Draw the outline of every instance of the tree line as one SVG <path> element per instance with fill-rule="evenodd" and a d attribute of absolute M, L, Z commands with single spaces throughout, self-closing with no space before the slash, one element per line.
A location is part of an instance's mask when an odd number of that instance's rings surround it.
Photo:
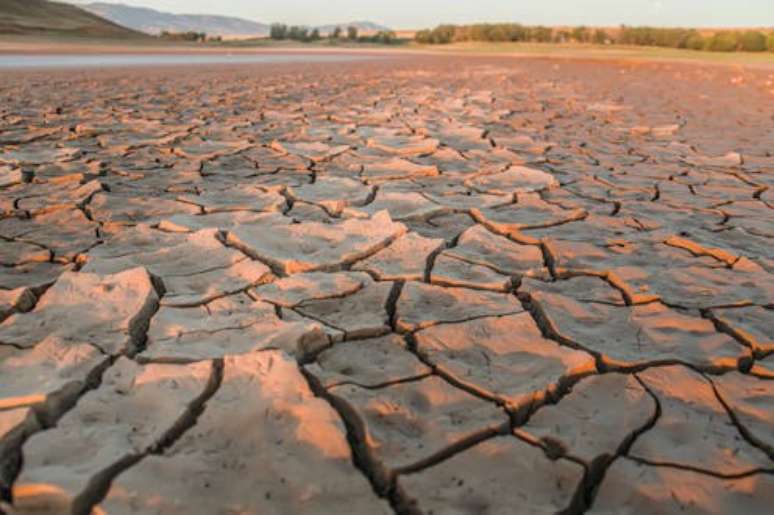
<path fill-rule="evenodd" d="M 720 31 L 710 35 L 704 35 L 696 29 L 672 28 L 638 27 L 621 26 L 618 30 L 609 32 L 599 28 L 594 29 L 582 26 L 566 29 L 560 29 L 543 26 L 528 26 L 515 23 L 499 23 L 495 24 L 451 25 L 441 25 L 433 29 L 418 31 L 414 37 L 417 42 L 423 44 L 446 44 L 456 42 L 478 41 L 483 42 L 521 42 L 560 43 L 569 42 L 650 46 L 727 52 L 738 51 L 760 52 L 768 50 L 774 52 L 774 32 L 767 34 L 756 30 L 734 31 Z"/>
<path fill-rule="evenodd" d="M 346 27 L 346 35 L 341 27 L 337 27 L 324 37 L 332 41 L 345 40 L 364 43 L 371 43 L 392 44 L 398 41 L 395 33 L 391 31 L 380 31 L 372 35 L 360 35 L 357 27 L 353 26 Z M 284 24 L 276 23 L 271 25 L 270 30 L 270 38 L 274 40 L 291 40 L 303 42 L 309 42 L 318 41 L 324 39 L 318 28 L 311 29 L 300 26 L 289 26 Z"/>
<path fill-rule="evenodd" d="M 163 39 L 178 41 L 200 42 L 211 41 L 221 41 L 223 37 L 219 36 L 209 37 L 206 33 L 202 32 L 189 31 L 185 32 L 174 32 L 165 30 L 160 33 L 159 37 Z"/>

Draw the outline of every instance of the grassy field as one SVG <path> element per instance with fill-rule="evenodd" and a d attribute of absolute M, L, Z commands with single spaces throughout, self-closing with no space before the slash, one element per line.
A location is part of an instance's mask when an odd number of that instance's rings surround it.
<path fill-rule="evenodd" d="M 473 54 L 524 57 L 547 57 L 593 59 L 626 59 L 650 61 L 659 61 L 702 62 L 735 65 L 746 65 L 774 67 L 774 52 L 715 52 L 653 47 L 613 45 L 540 43 L 499 43 L 479 42 L 459 43 L 443 45 L 422 45 L 413 41 L 403 40 L 391 45 L 350 42 L 345 40 L 334 42 L 325 39 L 316 42 L 304 43 L 292 41 L 275 41 L 268 39 L 224 41 L 219 44 L 226 48 L 292 49 L 355 51 L 362 50 L 392 52 L 402 52 L 473 55 Z"/>
<path fill-rule="evenodd" d="M 483 54 L 564 57 L 603 59 L 621 59 L 710 62 L 747 65 L 756 64 L 774 66 L 774 52 L 715 52 L 653 47 L 610 45 L 539 43 L 498 43 L 480 42 L 458 43 L 443 45 L 420 45 L 413 42 L 404 48 L 439 53 Z"/>
<path fill-rule="evenodd" d="M 316 42 L 304 43 L 293 41 L 276 41 L 268 39 L 226 41 L 212 44 L 227 48 L 294 49 L 366 50 L 427 53 L 501 55 L 597 59 L 623 59 L 646 60 L 710 62 L 730 64 L 774 66 L 774 52 L 715 52 L 653 47 L 613 45 L 541 43 L 501 43 L 479 42 L 459 43 L 443 45 L 423 45 L 407 40 L 401 40 L 391 45 L 351 42 L 346 40 L 332 41 L 325 39 Z"/>

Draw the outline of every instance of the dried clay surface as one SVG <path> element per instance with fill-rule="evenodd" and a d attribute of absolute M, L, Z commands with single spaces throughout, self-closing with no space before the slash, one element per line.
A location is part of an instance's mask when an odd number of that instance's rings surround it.
<path fill-rule="evenodd" d="M 771 514 L 774 503 L 774 152 L 772 75 L 763 70 L 686 64 L 476 57 L 393 56 L 356 62 L 201 68 L 10 72 L 0 75 L 0 514 L 263 514 L 508 514 L 537 513 L 672 514 Z"/>

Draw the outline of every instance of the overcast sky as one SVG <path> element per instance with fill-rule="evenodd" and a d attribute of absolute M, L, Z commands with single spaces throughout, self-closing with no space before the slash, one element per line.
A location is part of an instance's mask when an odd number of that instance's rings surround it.
<path fill-rule="evenodd" d="M 461 23 L 480 21 L 515 21 L 528 24 L 565 25 L 617 25 L 622 23 L 634 25 L 729 27 L 754 26 L 774 26 L 774 0 L 386 0 L 284 0 L 278 1 L 248 0 L 120 0 L 123 4 L 149 7 L 165 11 L 180 13 L 232 15 L 263 22 L 279 21 L 291 24 L 305 24 L 312 25 L 360 20 L 368 20 L 382 23 L 394 28 L 420 28 L 434 26 L 442 22 Z M 85 0 L 71 0 L 75 3 L 89 3 Z"/>

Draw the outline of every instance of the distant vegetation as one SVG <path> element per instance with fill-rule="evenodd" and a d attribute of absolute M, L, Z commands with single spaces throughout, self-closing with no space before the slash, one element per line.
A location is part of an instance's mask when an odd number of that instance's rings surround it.
<path fill-rule="evenodd" d="M 363 42 L 367 42 L 385 44 L 394 44 L 398 42 L 398 39 L 395 32 L 391 31 L 380 31 L 370 36 L 360 36 L 357 41 Z"/>
<path fill-rule="evenodd" d="M 297 26 L 289 26 L 277 23 L 270 26 L 270 38 L 276 40 L 291 40 L 307 42 L 321 39 L 319 31 L 315 30 L 310 32 L 308 28 Z"/>
<path fill-rule="evenodd" d="M 347 41 L 365 43 L 369 43 L 392 44 L 398 41 L 394 32 L 390 31 L 380 31 L 370 35 L 359 35 L 358 27 L 352 26 L 346 27 L 346 34 L 341 27 L 337 27 L 324 37 L 320 33 L 319 29 L 314 29 L 310 31 L 308 28 L 299 26 L 289 26 L 277 23 L 272 25 L 270 29 L 270 38 L 274 40 L 290 40 L 304 42 L 312 42 L 327 39 L 333 41 Z"/>
<path fill-rule="evenodd" d="M 160 38 L 175 41 L 201 42 L 212 41 L 222 41 L 222 36 L 208 37 L 207 33 L 194 31 L 178 32 L 165 31 L 161 31 Z"/>
<path fill-rule="evenodd" d="M 593 29 L 581 26 L 569 29 L 558 29 L 542 26 L 528 26 L 511 23 L 494 24 L 454 25 L 441 25 L 431 30 L 423 30 L 416 33 L 415 40 L 422 44 L 443 44 L 472 41 L 481 42 L 517 42 L 564 43 L 568 42 L 665 47 L 723 52 L 744 51 L 753 52 L 774 51 L 774 33 L 766 34 L 756 30 L 738 31 L 721 31 L 710 34 L 703 34 L 695 29 L 640 27 L 632 27 L 622 26 L 618 29 L 608 32 L 602 29 Z"/>

